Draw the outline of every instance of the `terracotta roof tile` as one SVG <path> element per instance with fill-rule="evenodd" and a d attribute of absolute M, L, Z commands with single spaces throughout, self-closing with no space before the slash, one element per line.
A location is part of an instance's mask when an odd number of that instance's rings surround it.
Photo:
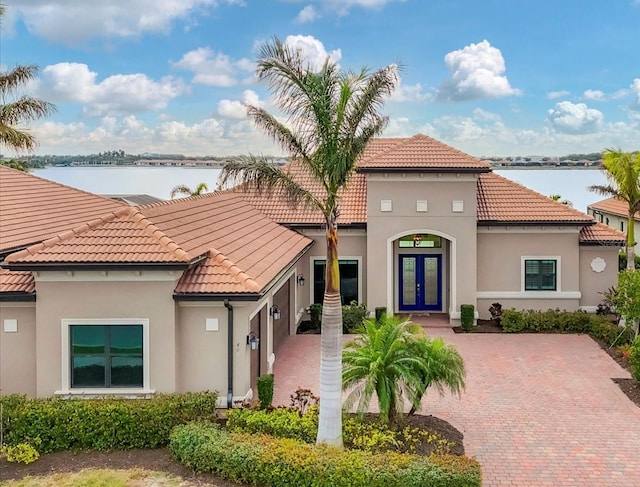
<path fill-rule="evenodd" d="M 592 217 L 561 203 L 555 201 L 532 190 L 494 173 L 487 173 L 479 175 L 477 187 L 477 216 L 479 222 L 545 223 L 581 223 L 590 224 L 594 221 Z"/>
<path fill-rule="evenodd" d="M 589 205 L 590 208 L 619 216 L 624 218 L 628 218 L 628 204 L 625 202 L 614 197 L 612 197 Z M 636 212 L 633 219 L 640 220 L 640 212 Z"/>
<path fill-rule="evenodd" d="M 377 139 L 369 150 L 364 153 L 358 164 L 358 169 L 363 171 L 392 169 L 419 169 L 424 171 L 460 170 L 475 170 L 486 172 L 490 170 L 490 165 L 471 156 L 423 134 L 418 134 L 412 137 L 398 140 L 392 139 Z"/>
<path fill-rule="evenodd" d="M 50 264 L 71 263 L 187 263 L 193 258 L 137 210 L 129 206 L 107 215 L 100 219 L 87 223 L 18 252 L 9 255 L 6 259 L 7 263 L 42 263 Z"/>
<path fill-rule="evenodd" d="M 126 206 L 116 201 L 56 183 L 0 165 L 0 252 L 22 247 L 47 239 L 65 230 L 69 230 L 84 222 L 94 219 L 108 212 Z"/>
<path fill-rule="evenodd" d="M 306 208 L 301 205 L 297 206 L 289 202 L 282 192 L 274 190 L 270 193 L 265 192 L 259 193 L 248 190 L 244 185 L 233 189 L 232 191 L 240 194 L 250 203 L 275 221 L 282 224 L 323 224 L 324 220 L 320 212 L 311 208 Z M 338 225 L 362 224 L 366 222 L 367 214 L 366 204 L 367 204 L 366 182 L 365 175 L 354 173 L 350 178 L 344 190 L 339 192 L 339 214 Z M 326 194 L 321 186 L 303 167 L 300 162 L 293 162 L 284 167 L 297 182 L 317 195 L 321 196 Z"/>
<path fill-rule="evenodd" d="M 625 235 L 620 231 L 598 222 L 594 225 L 585 226 L 581 229 L 580 236 L 580 242 L 586 244 L 591 244 L 618 245 L 623 246 L 626 241 Z"/>
<path fill-rule="evenodd" d="M 35 292 L 35 283 L 33 275 L 30 271 L 8 271 L 10 270 L 0 268 L 0 293 L 31 293 Z"/>

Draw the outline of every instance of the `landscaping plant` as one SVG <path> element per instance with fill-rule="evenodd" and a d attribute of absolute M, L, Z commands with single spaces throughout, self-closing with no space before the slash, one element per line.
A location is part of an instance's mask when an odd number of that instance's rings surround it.
<path fill-rule="evenodd" d="M 274 388 L 274 374 L 265 374 L 258 377 L 257 382 L 258 396 L 261 409 L 267 409 L 271 408 L 273 398 Z"/>
<path fill-rule="evenodd" d="M 618 286 L 617 291 L 612 300 L 616 311 L 625 321 L 625 323 L 633 329 L 636 335 L 638 334 L 638 324 L 640 320 L 640 273 L 633 270 L 626 270 L 618 274 Z"/>
<path fill-rule="evenodd" d="M 379 323 L 372 319 L 365 320 L 364 327 L 354 340 L 346 344 L 343 354 L 343 388 L 348 391 L 345 408 L 349 409 L 355 405 L 358 412 L 362 413 L 367 411 L 374 393 L 378 400 L 381 418 L 385 422 L 394 422 L 403 409 L 404 399 L 408 399 L 413 406 L 417 407 L 427 388 L 432 385 L 458 392 L 464 387 L 464 368 L 462 359 L 453 348 L 449 348 L 440 340 L 431 341 L 424 333 L 421 327 L 408 320 L 391 315 L 383 315 Z"/>
<path fill-rule="evenodd" d="M 462 329 L 466 332 L 470 332 L 473 328 L 475 317 L 474 319 L 475 310 L 474 305 L 468 304 L 461 304 L 461 325 Z"/>
<path fill-rule="evenodd" d="M 497 326 L 501 326 L 502 309 L 502 305 L 498 302 L 494 302 L 496 303 L 492 303 L 491 307 L 489 308 L 489 312 L 491 316 L 491 318 L 495 323 Z"/>
<path fill-rule="evenodd" d="M 635 380 L 640 381 L 640 337 L 636 337 L 633 341 L 630 348 L 629 358 L 629 362 L 631 369 L 632 376 Z"/>

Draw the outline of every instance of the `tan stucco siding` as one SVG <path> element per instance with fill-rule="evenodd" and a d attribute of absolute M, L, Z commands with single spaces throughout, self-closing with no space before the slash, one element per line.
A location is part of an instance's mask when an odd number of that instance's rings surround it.
<path fill-rule="evenodd" d="M 580 294 L 579 238 L 578 229 L 530 228 L 517 227 L 488 229 L 480 227 L 478 231 L 478 309 L 481 318 L 488 318 L 488 307 L 495 302 L 500 302 L 504 308 L 529 309 L 541 309 L 558 308 L 572 310 L 578 309 L 580 302 Z M 559 259 L 556 291 L 525 291 L 523 285 L 523 261 L 524 257 Z"/>
<path fill-rule="evenodd" d="M 75 273 L 77 280 L 70 279 L 61 282 L 41 281 L 37 282 L 36 332 L 37 368 L 37 396 L 46 397 L 60 390 L 62 383 L 62 347 L 68 347 L 68 344 L 62 344 L 62 319 L 97 319 L 140 318 L 149 320 L 149 349 L 150 379 L 149 388 L 158 392 L 174 392 L 176 388 L 176 361 L 175 304 L 172 298 L 175 281 L 96 281 L 79 281 L 83 273 Z"/>
<path fill-rule="evenodd" d="M 396 254 L 393 250 L 393 242 L 401 236 L 413 233 L 434 233 L 448 240 L 448 268 L 450 273 L 445 280 L 449 288 L 448 312 L 455 316 L 461 304 L 476 304 L 476 181 L 474 175 L 455 175 L 435 176 L 416 181 L 416 176 L 407 176 L 406 181 L 401 175 L 385 179 L 379 176 L 369 178 L 367 199 L 368 203 L 367 246 L 368 271 L 367 275 L 368 295 L 368 304 L 371 309 L 380 306 L 393 307 L 397 312 L 397 272 Z M 391 200 L 391 211 L 381 211 L 381 202 Z M 427 211 L 418 211 L 418 201 L 427 201 Z M 463 211 L 453 211 L 454 201 L 462 201 Z"/>
<path fill-rule="evenodd" d="M 35 396 L 36 392 L 36 320 L 35 303 L 0 303 L 0 394 L 8 394 L 17 393 Z M 5 332 L 4 328 L 5 320 L 16 320 L 17 326 L 17 332 Z"/>
<path fill-rule="evenodd" d="M 617 285 L 618 271 L 618 259 L 619 249 L 615 247 L 580 246 L 580 287 L 582 294 L 580 301 L 580 306 L 590 311 L 599 304 L 602 299 L 601 293 L 606 291 L 611 287 Z M 601 261 L 596 259 L 603 259 L 605 267 L 603 271 L 597 272 L 592 268 L 592 263 L 595 270 L 600 270 Z"/>

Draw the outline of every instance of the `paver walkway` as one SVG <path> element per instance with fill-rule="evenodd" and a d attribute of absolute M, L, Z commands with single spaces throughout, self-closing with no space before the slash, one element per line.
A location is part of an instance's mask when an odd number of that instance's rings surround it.
<path fill-rule="evenodd" d="M 440 336 L 456 346 L 465 359 L 467 370 L 467 387 L 461 398 L 449 395 L 442 397 L 432 390 L 423 401 L 423 412 L 446 420 L 463 432 L 466 453 L 481 462 L 485 486 L 640 486 L 640 411 L 610 379 L 630 376 L 588 336 L 570 335 L 547 335 L 455 334 L 447 327 L 426 328 L 430 336 Z M 289 394 L 299 387 L 306 387 L 319 394 L 319 335 L 300 335 L 288 337 L 275 363 L 275 404 L 289 404 Z"/>

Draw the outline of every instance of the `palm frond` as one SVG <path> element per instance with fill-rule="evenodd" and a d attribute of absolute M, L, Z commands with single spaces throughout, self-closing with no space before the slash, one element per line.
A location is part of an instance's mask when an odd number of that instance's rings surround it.
<path fill-rule="evenodd" d="M 325 214 L 325 207 L 312 192 L 303 187 L 294 179 L 290 173 L 276 166 L 264 157 L 246 156 L 229 162 L 224 166 L 219 177 L 218 186 L 222 189 L 230 186 L 245 185 L 254 190 L 259 194 L 264 193 L 270 194 L 274 191 L 279 190 L 293 203 L 315 208 Z"/>
<path fill-rule="evenodd" d="M 193 194 L 192 189 L 185 185 L 178 185 L 171 189 L 170 198 L 174 200 L 176 196 L 181 195 L 191 196 Z"/>

